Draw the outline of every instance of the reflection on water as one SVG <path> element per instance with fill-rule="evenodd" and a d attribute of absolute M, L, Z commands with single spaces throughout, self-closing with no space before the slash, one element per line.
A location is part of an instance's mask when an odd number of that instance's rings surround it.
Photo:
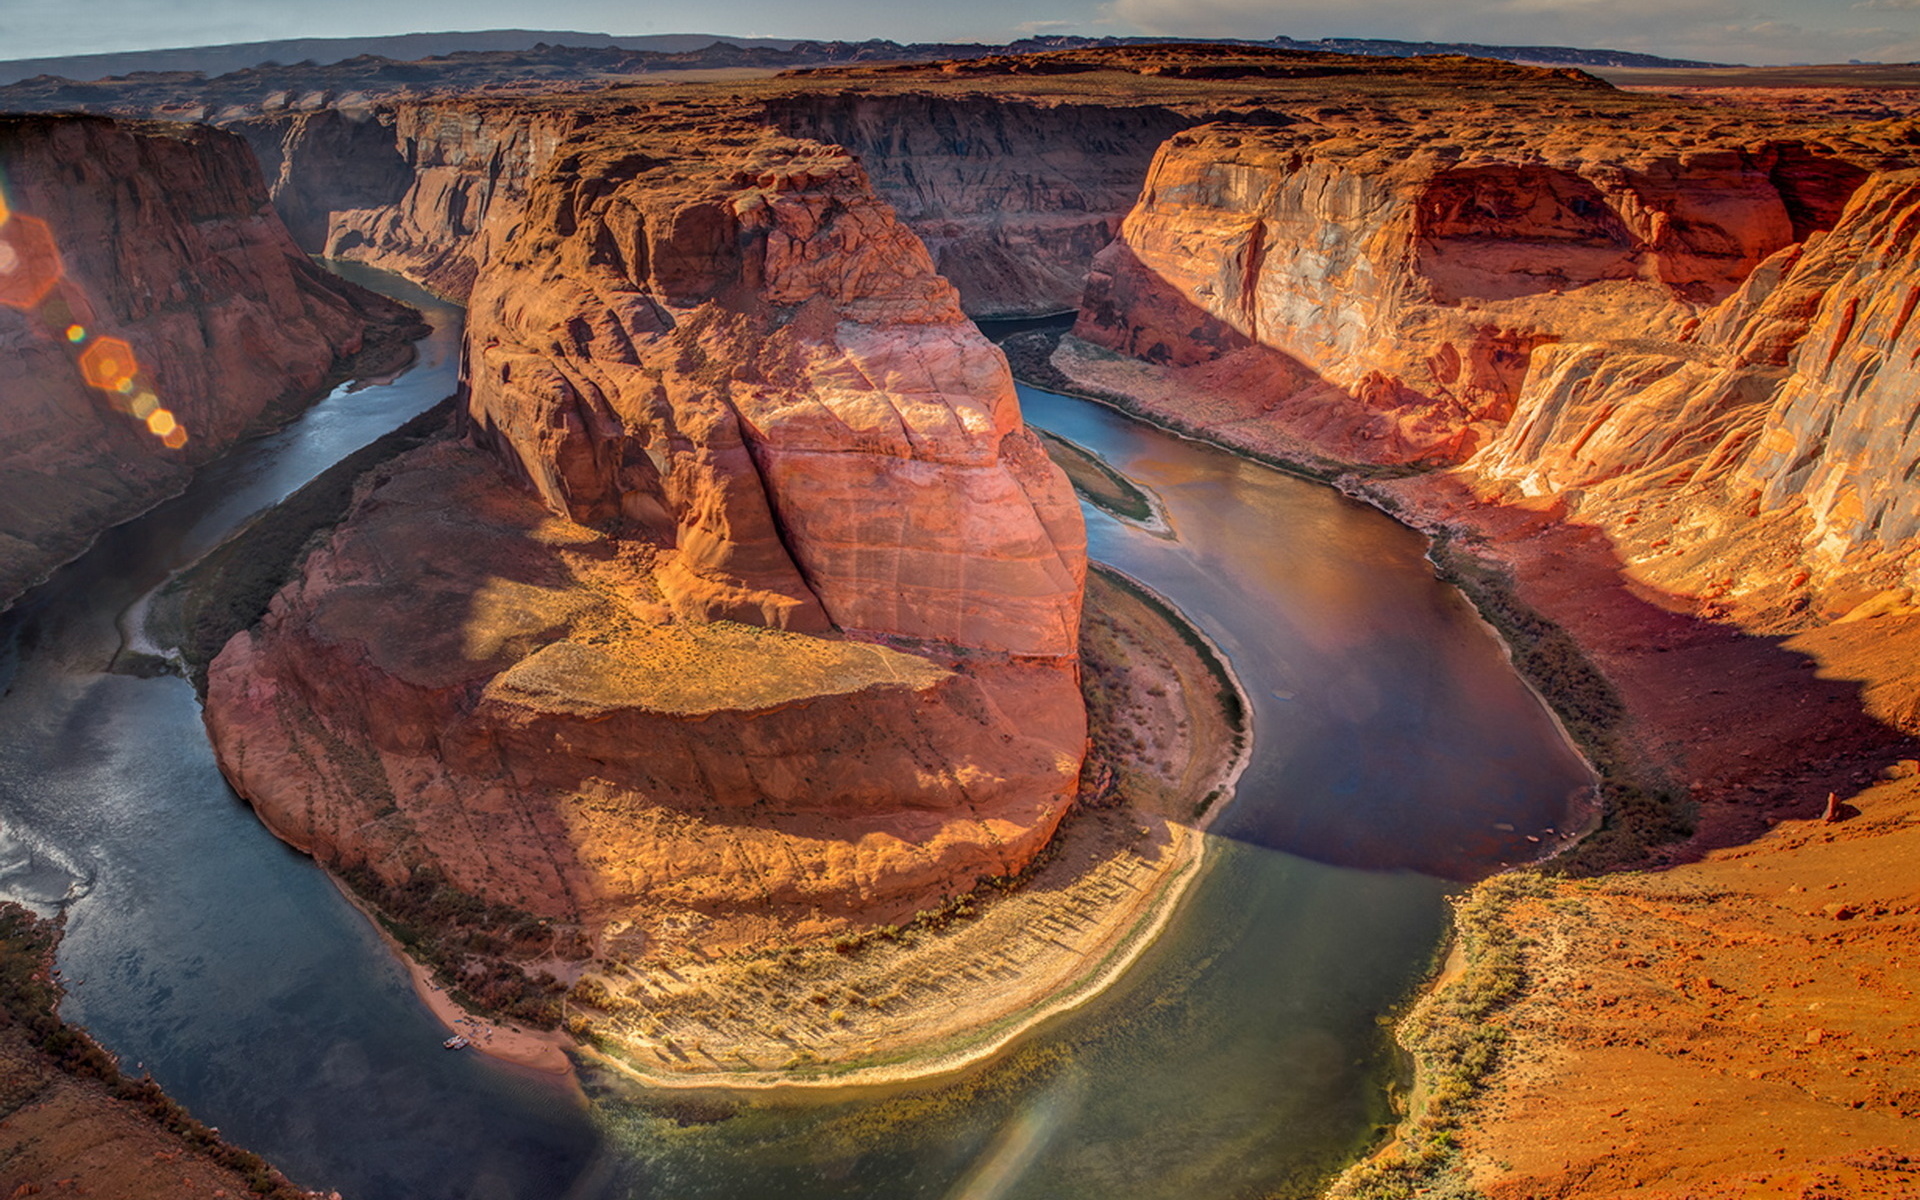
<path fill-rule="evenodd" d="M 423 365 L 389 385 L 335 395 L 292 429 L 248 447 L 205 474 L 189 495 L 114 534 L 0 624 L 0 891 L 46 906 L 72 896 L 62 962 L 75 983 L 66 1011 L 239 1143 L 267 1154 L 306 1185 L 338 1187 L 356 1199 L 461 1197 L 914 1197 L 979 1199 L 1305 1195 L 1386 1118 L 1379 1084 L 1389 1056 L 1380 1018 L 1418 978 L 1444 926 L 1444 879 L 1394 865 L 1460 878 L 1529 849 L 1524 835 L 1555 825 L 1584 773 L 1461 600 L 1432 580 L 1416 536 L 1334 494 L 1062 398 L 1024 394 L 1032 419 L 1099 453 L 1160 498 L 1173 538 L 1089 513 L 1094 552 L 1175 599 L 1226 649 L 1253 695 L 1256 757 L 1214 838 L 1207 873 L 1161 939 L 1114 990 L 1031 1035 L 998 1061 L 934 1085 L 784 1099 L 642 1093 L 589 1074 L 590 1105 L 574 1086 L 439 1049 L 440 1034 L 369 927 L 308 861 L 272 840 L 219 779 L 185 683 L 107 675 L 117 613 L 251 512 L 451 390 L 458 314 L 441 307 Z"/>
<path fill-rule="evenodd" d="M 1474 878 L 1501 864 L 1537 857 L 1573 815 L 1569 807 L 1592 783 L 1585 765 L 1563 745 L 1549 715 L 1515 674 L 1462 595 L 1434 578 L 1421 536 L 1340 493 L 1156 431 L 1097 406 L 1022 388 L 1022 407 L 1032 422 L 1095 450 L 1165 502 L 1175 539 L 1149 539 L 1097 512 L 1089 513 L 1090 551 L 1171 595 L 1224 648 L 1254 696 L 1257 754 L 1233 806 L 1213 832 L 1336 865 L 1417 870 L 1457 879 Z"/>

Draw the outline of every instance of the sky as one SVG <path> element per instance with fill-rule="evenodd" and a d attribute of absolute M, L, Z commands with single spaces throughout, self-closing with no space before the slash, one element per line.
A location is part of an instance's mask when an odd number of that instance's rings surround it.
<path fill-rule="evenodd" d="M 0 0 L 0 59 L 268 40 L 504 28 L 579 30 L 625 35 L 695 32 L 739 36 L 1001 42 L 1032 33 L 1320 38 L 1338 36 L 1604 47 L 1686 58 L 1759 63 L 1920 60 L 1920 0 L 1445 0 L 1441 3 L 1382 0 L 943 0 L 709 0 L 696 5 L 630 0 L 352 0 Z"/>

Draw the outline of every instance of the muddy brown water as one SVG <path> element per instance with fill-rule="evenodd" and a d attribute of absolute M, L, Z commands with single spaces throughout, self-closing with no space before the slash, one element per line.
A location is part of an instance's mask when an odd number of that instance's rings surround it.
<path fill-rule="evenodd" d="M 416 368 L 387 385 L 337 392 L 284 431 L 243 446 L 202 473 L 186 495 L 113 532 L 0 621 L 0 895 L 66 914 L 67 1015 L 237 1143 L 267 1155 L 300 1183 L 362 1200 L 569 1197 L 1179 1198 L 1307 1195 L 1383 1126 L 1393 1057 L 1382 1019 L 1417 986 L 1442 936 L 1452 882 L 1538 851 L 1562 822 L 1587 773 L 1461 597 L 1434 578 L 1418 535 L 1333 492 L 1073 399 L 1022 389 L 1028 419 L 1098 455 L 1153 496 L 1163 521 L 1141 526 L 1089 509 L 1092 552 L 1171 598 L 1228 655 L 1252 702 L 1253 761 L 1211 835 L 1208 868 L 1160 939 L 1113 989 L 957 1078 L 881 1091 L 825 1092 L 801 1098 L 652 1094 L 586 1071 L 577 1085 L 441 1048 L 442 1034 L 370 927 L 313 865 L 269 836 L 218 775 L 186 682 L 108 673 L 128 606 L 244 519 L 451 391 L 458 359 L 459 313 L 389 278 L 380 287 L 427 307 L 436 327 Z"/>

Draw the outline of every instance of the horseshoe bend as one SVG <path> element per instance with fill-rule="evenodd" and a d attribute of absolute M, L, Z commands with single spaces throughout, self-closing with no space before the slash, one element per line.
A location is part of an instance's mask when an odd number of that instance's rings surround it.
<path fill-rule="evenodd" d="M 317 268 L 309 257 L 390 271 L 465 307 L 447 335 L 455 396 L 255 519 L 141 601 L 150 648 L 198 684 L 217 767 L 272 834 L 320 862 L 405 955 L 421 998 L 501 1057 L 694 1093 L 674 1119 L 698 1126 L 709 1095 L 961 1079 L 1059 1014 L 1100 1000 L 1250 847 L 1333 870 L 1419 876 L 1452 898 L 1451 955 L 1370 1012 L 1412 1058 L 1405 1081 L 1375 1045 L 1368 1105 L 1285 1194 L 1552 1196 L 1908 1195 L 1920 1180 L 1913 842 L 1920 824 L 1914 414 L 1920 125 L 1895 105 L 1861 118 L 1857 93 L 1793 85 L 1667 94 L 1557 67 L 1183 44 L 1085 48 L 674 82 L 353 90 L 312 66 L 310 103 L 278 93 L 72 93 L 105 112 L 0 121 L 12 253 L 30 264 L 40 229 L 61 252 L 59 286 L 0 309 L 0 337 L 29 383 L 0 394 L 20 439 L 0 454 L 6 589 L 17 591 L 343 377 L 388 381 L 423 328 L 400 304 Z M 1206 503 L 1253 503 L 1274 468 L 1327 484 L 1425 534 L 1437 575 L 1466 596 L 1550 713 L 1526 717 L 1592 768 L 1589 788 L 1542 769 L 1528 825 L 1451 785 L 1449 757 L 1498 777 L 1505 742 L 1420 749 L 1428 790 L 1393 818 L 1286 757 L 1305 651 L 1357 658 L 1416 625 L 1363 633 L 1358 590 L 1308 621 L 1223 624 L 1143 574 L 1161 546 L 1205 543 Z M 1205 502 L 1184 496 L 1171 437 L 1129 467 L 1099 426 L 1157 426 L 1241 456 Z M 1367 684 L 1312 703 L 1416 741 L 1432 730 Z M 1345 524 L 1303 516 L 1217 554 L 1285 553 Z M 91 339 L 110 332 L 141 365 L 103 383 Z M 1096 402 L 1064 425 L 1026 389 Z M 1282 572 L 1333 595 L 1344 587 L 1302 555 Z M 1272 792 L 1272 818 L 1246 817 L 1244 770 Z M 143 395 L 204 440 L 171 447 Z M 1332 551 L 1382 558 L 1394 532 Z M 1123 534 L 1146 548 L 1089 565 Z"/>

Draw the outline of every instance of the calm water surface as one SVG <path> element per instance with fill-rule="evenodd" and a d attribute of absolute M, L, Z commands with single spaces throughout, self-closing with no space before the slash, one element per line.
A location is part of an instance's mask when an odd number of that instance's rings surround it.
<path fill-rule="evenodd" d="M 107 674 L 122 611 L 249 515 L 451 391 L 458 357 L 458 311 L 432 304 L 436 329 L 415 369 L 390 384 L 335 394 L 286 431 L 246 446 L 201 475 L 188 495 L 109 535 L 0 623 L 0 893 L 69 914 L 61 962 L 73 983 L 65 1011 L 236 1142 L 267 1154 L 300 1182 L 361 1200 L 518 1197 L 1168 1197 L 1303 1195 L 1386 1120 L 1380 1089 L 1391 1057 L 1379 1020 L 1418 981 L 1443 930 L 1448 882 L 1525 855 L 1561 821 L 1586 772 L 1460 597 L 1434 580 L 1418 536 L 1333 492 L 1149 428 L 1087 403 L 1022 389 L 1029 420 L 1091 449 L 1158 497 L 1167 527 L 1150 531 L 1089 511 L 1093 553 L 1169 595 L 1225 649 L 1253 699 L 1254 760 L 1212 838 L 1209 869 L 1163 937 L 1113 991 L 1041 1029 L 999 1060 L 940 1085 L 782 1100 L 649 1095 L 588 1075 L 581 1087 L 439 1048 L 440 1032 L 368 926 L 310 862 L 271 839 L 218 776 L 186 683 Z"/>

